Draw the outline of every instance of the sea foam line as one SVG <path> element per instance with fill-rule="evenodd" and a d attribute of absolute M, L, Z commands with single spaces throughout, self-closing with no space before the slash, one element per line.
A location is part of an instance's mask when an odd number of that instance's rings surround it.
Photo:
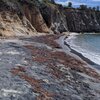
<path fill-rule="evenodd" d="M 89 59 L 93 62 L 99 65 L 100 65 L 100 54 L 96 53 L 97 52 L 92 52 L 88 50 L 81 48 L 81 46 L 79 46 L 75 45 L 74 40 L 74 39 L 78 37 L 76 36 L 80 34 L 75 33 L 71 33 L 73 34 L 70 34 L 68 38 L 65 40 L 68 45 L 70 45 L 71 48 L 76 51 L 80 53 L 85 57 Z"/>

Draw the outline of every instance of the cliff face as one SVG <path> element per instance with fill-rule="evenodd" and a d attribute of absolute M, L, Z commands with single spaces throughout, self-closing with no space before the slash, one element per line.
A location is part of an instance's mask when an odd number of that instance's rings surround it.
<path fill-rule="evenodd" d="M 64 8 L 63 6 L 55 4 L 56 3 L 41 3 L 41 5 L 37 7 L 39 8 L 43 18 L 45 21 L 48 27 L 55 33 L 59 33 L 67 31 L 74 32 L 100 32 L 100 12 L 98 11 L 91 10 L 87 9 L 87 10 L 76 9 L 68 8 Z"/>
<path fill-rule="evenodd" d="M 26 17 L 31 23 L 38 32 L 42 32 L 49 33 L 49 29 L 44 21 L 40 12 L 39 9 L 33 6 L 34 7 L 30 8 L 26 5 L 23 6 L 24 12 Z"/>
<path fill-rule="evenodd" d="M 49 32 L 59 33 L 67 31 L 66 15 L 65 17 L 63 7 L 59 7 L 61 6 L 55 4 L 54 1 L 55 0 L 52 0 L 48 3 L 42 1 L 30 0 L 14 0 L 16 1 L 10 0 L 1 0 L 0 2 L 1 8 L 0 6 L 1 13 L 4 12 L 6 17 L 7 15 L 10 19 L 8 21 L 9 23 L 12 18 L 13 20 L 13 24 L 11 23 L 7 24 L 9 26 L 8 28 L 6 27 L 4 31 L 6 31 L 6 30 L 8 31 L 3 33 L 1 30 L 1 34 L 4 35 L 9 35 L 9 36 L 13 34 L 13 35 L 17 35 L 32 34 L 37 31 L 38 32 L 51 33 Z M 18 17 L 14 18 L 13 18 L 14 16 L 12 15 L 16 15 Z M 6 22 L 6 21 L 2 23 L 5 25 L 6 25 Z M 10 14 L 7 13 L 9 12 Z M 9 15 L 11 14 L 12 16 Z M 17 27 L 18 25 L 18 29 Z M 15 23 L 16 22 L 18 23 Z"/>
<path fill-rule="evenodd" d="M 20 5 L 15 1 L 13 2 L 9 0 L 1 0 L 0 3 L 0 35 L 3 36 L 17 36 L 22 35 L 20 36 L 25 35 L 32 35 L 34 31 L 35 33 L 36 31 L 35 29 L 28 20 L 22 13 Z"/>
<path fill-rule="evenodd" d="M 16 1 L 10 0 L 1 0 L 0 3 L 0 35 L 3 36 L 17 36 L 22 35 L 20 36 L 25 35 L 34 35 L 34 33 L 38 32 L 42 32 L 49 33 L 50 31 L 45 22 L 44 21 L 44 20 L 39 10 L 40 9 L 36 7 L 36 4 L 33 0 L 32 2 L 29 0 L 14 0 Z"/>
<path fill-rule="evenodd" d="M 67 28 L 67 23 L 66 16 L 64 14 L 64 10 L 62 6 L 53 4 L 44 4 L 40 5 L 40 10 L 43 17 L 48 27 L 55 33 L 59 33 L 63 32 L 68 31 Z"/>
<path fill-rule="evenodd" d="M 28 35 L 32 35 L 34 31 L 35 33 L 36 31 L 32 26 L 28 20 L 24 17 L 21 19 L 19 17 L 15 12 L 15 14 L 11 12 L 7 11 L 3 11 L 5 12 L 0 12 L 0 36 L 17 36 Z"/>
<path fill-rule="evenodd" d="M 68 26 L 68 30 L 74 32 L 100 32 L 100 12 L 93 11 L 89 10 L 82 10 L 70 9 L 66 9 L 66 13 L 65 13 L 67 21 Z"/>
<path fill-rule="evenodd" d="M 27 35 L 32 35 L 37 32 L 49 33 L 53 32 L 57 34 L 58 33 L 67 32 L 65 31 L 78 32 L 100 32 L 100 12 L 95 11 L 91 10 L 86 10 L 68 9 L 63 7 L 63 6 L 55 4 L 54 0 L 47 0 L 47 2 L 43 2 L 43 0 L 1 0 L 0 3 L 0 35 L 3 36 L 10 36 Z"/>

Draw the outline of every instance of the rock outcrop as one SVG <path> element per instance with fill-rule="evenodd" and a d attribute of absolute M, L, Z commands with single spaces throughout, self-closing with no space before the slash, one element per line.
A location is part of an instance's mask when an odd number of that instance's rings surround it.
<path fill-rule="evenodd" d="M 45 21 L 48 27 L 55 33 L 59 33 L 67 31 L 74 32 L 100 32 L 100 12 L 95 10 L 88 9 L 88 8 L 84 10 L 80 9 L 70 8 L 66 8 L 61 5 L 55 4 L 54 0 L 53 1 L 49 0 L 46 0 L 48 2 L 43 2 L 39 4 L 38 8 L 39 8 L 43 18 Z M 43 1 L 45 0 L 43 0 L 41 0 Z M 52 2 L 49 2 L 50 1 Z"/>
<path fill-rule="evenodd" d="M 40 10 L 43 17 L 48 27 L 55 33 L 59 33 L 63 32 L 68 31 L 67 28 L 67 23 L 66 16 L 64 14 L 64 10 L 62 6 L 60 5 L 53 4 L 49 3 L 42 3 L 40 7 Z"/>
<path fill-rule="evenodd" d="M 89 10 L 90 9 L 85 10 L 70 8 L 66 8 L 61 5 L 56 4 L 54 1 L 55 0 L 13 0 L 1 0 L 0 3 L 0 35 L 3 36 L 10 36 L 29 35 L 35 35 L 33 34 L 37 32 L 44 33 L 54 33 L 56 34 L 68 31 L 75 32 L 100 32 L 100 13 L 99 11 Z"/>
<path fill-rule="evenodd" d="M 32 35 L 34 30 L 35 33 L 35 30 L 27 19 L 24 17 L 21 19 L 19 17 L 16 13 L 14 13 L 7 11 L 3 11 L 5 12 L 0 12 L 0 36 L 17 36 L 28 35 Z"/>
<path fill-rule="evenodd" d="M 19 36 L 26 35 L 34 35 L 34 33 L 41 32 L 49 33 L 50 30 L 49 29 L 45 23 L 43 18 L 39 10 L 40 9 L 36 7 L 35 2 L 31 1 L 33 2 L 26 0 L 17 0 L 13 1 L 9 0 L 1 0 L 0 3 L 0 35 L 3 36 L 17 36 L 21 35 Z"/>
<path fill-rule="evenodd" d="M 100 19 L 99 15 L 100 17 L 100 12 L 95 11 L 91 10 L 84 10 L 70 9 L 66 9 L 66 14 L 65 12 L 67 21 L 68 29 L 69 31 L 74 32 L 100 32 Z"/>
<path fill-rule="evenodd" d="M 15 2 L 8 0 L 1 0 L 0 3 L 0 35 L 3 36 L 17 36 L 21 35 L 19 36 L 26 35 L 32 35 L 34 31 L 35 33 L 36 31 L 36 29 L 34 28 L 26 17 L 27 16 L 24 16 L 22 11 L 21 8 L 21 7 L 17 1 L 13 1 Z"/>
<path fill-rule="evenodd" d="M 22 6 L 24 7 L 25 15 L 27 19 L 28 19 L 38 32 L 42 32 L 49 33 L 49 29 L 44 21 L 42 16 L 38 8 L 37 8 L 33 6 L 30 10 L 28 6 L 27 8 L 27 5 Z"/>

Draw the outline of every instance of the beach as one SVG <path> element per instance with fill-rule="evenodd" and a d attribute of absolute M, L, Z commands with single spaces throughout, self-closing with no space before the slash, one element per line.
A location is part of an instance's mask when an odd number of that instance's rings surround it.
<path fill-rule="evenodd" d="M 0 100 L 100 100 L 100 33 L 100 21 L 99 0 L 87 0 L 28 0 L 0 0 Z"/>
<path fill-rule="evenodd" d="M 0 95 L 2 99 L 10 98 L 12 95 L 12 98 L 20 98 L 25 100 L 29 99 L 44 100 L 44 99 L 49 100 L 76 100 L 81 100 L 85 99 L 98 100 L 100 99 L 100 74 L 94 69 L 93 69 L 84 61 L 78 56 L 74 53 L 71 53 L 66 45 L 64 47 L 64 42 L 63 38 L 66 36 L 62 34 L 63 35 L 48 35 L 29 37 L 21 37 L 15 38 L 1 39 L 0 50 L 1 62 L 2 67 L 0 67 L 0 69 L 2 73 L 0 73 L 1 77 L 0 80 L 1 78 L 0 86 L 2 86 L 0 91 Z M 4 81 L 9 80 L 6 82 Z"/>

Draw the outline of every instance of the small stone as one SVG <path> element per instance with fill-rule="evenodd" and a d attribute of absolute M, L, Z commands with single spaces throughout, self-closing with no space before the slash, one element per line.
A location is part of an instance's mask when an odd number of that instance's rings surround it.
<path fill-rule="evenodd" d="M 71 98 L 71 100 L 83 100 L 80 96 L 76 95 L 73 94 Z"/>
<path fill-rule="evenodd" d="M 47 83 L 48 84 L 49 84 L 49 80 L 45 79 L 42 80 Z"/>

